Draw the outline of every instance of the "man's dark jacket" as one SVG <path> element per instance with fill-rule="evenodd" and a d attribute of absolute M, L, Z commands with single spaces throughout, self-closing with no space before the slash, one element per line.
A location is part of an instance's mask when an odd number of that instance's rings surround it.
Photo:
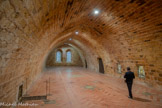
<path fill-rule="evenodd" d="M 126 72 L 124 76 L 125 79 L 126 77 L 126 82 L 129 83 L 129 82 L 133 82 L 133 80 L 135 77 L 133 72 L 129 71 L 130 72 Z"/>

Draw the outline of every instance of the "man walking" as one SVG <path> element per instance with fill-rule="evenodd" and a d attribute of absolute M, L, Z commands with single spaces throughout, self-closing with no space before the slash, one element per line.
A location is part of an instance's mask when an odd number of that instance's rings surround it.
<path fill-rule="evenodd" d="M 126 81 L 129 93 L 129 98 L 133 99 L 131 98 L 133 98 L 132 93 L 132 88 L 133 80 L 135 77 L 133 71 L 132 73 L 130 67 L 127 67 L 127 71 L 124 76 L 125 79 L 126 77 L 125 83 Z"/>

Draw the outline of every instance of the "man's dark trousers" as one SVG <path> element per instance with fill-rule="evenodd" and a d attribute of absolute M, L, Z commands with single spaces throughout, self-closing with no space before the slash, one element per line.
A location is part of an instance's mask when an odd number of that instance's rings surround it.
<path fill-rule="evenodd" d="M 134 73 L 130 71 L 130 67 L 129 70 L 127 68 L 128 72 L 125 73 L 124 78 L 126 78 L 125 83 L 126 81 L 129 93 L 129 98 L 133 98 L 132 93 L 132 88 L 133 80 L 135 77 Z"/>
<path fill-rule="evenodd" d="M 132 98 L 133 98 L 132 93 L 132 86 L 133 82 L 126 82 L 127 84 L 128 89 L 129 93 L 129 97 Z"/>

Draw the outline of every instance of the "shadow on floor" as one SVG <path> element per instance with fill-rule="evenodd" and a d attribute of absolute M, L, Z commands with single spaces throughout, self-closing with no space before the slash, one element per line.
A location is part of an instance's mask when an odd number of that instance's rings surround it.
<path fill-rule="evenodd" d="M 139 98 L 138 97 L 134 97 L 133 100 L 144 102 L 151 102 L 151 100 Z"/>

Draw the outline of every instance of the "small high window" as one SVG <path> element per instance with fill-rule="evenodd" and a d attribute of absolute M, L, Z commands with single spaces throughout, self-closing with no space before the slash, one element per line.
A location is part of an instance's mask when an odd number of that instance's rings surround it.
<path fill-rule="evenodd" d="M 71 62 L 71 51 L 67 51 L 66 56 L 66 62 Z"/>
<path fill-rule="evenodd" d="M 62 52 L 61 51 L 57 51 L 56 54 L 56 62 L 61 62 L 61 57 L 62 59 L 61 55 L 62 57 Z"/>

